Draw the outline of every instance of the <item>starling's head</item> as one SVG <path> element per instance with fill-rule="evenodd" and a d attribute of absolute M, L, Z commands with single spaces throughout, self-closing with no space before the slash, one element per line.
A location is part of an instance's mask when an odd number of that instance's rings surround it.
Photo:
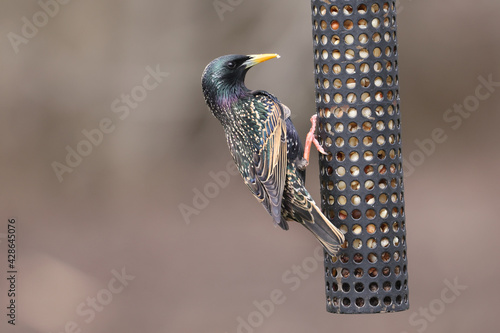
<path fill-rule="evenodd" d="M 245 75 L 249 68 L 264 61 L 274 58 L 279 58 L 279 54 L 260 54 L 258 55 L 228 55 L 217 58 L 208 64 L 205 69 L 202 76 L 202 87 L 206 102 L 213 113 L 220 120 L 219 113 L 228 108 L 231 104 L 248 91 L 244 84 Z"/>

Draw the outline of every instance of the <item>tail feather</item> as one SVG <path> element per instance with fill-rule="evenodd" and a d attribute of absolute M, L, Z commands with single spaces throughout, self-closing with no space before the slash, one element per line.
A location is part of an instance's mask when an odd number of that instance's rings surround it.
<path fill-rule="evenodd" d="M 342 232 L 329 221 L 327 217 L 323 214 L 317 206 L 313 202 L 313 205 L 311 213 L 313 217 L 313 221 L 305 221 L 304 224 L 309 231 L 311 231 L 331 256 L 335 256 L 338 252 L 341 246 L 344 242 L 345 238 Z"/>

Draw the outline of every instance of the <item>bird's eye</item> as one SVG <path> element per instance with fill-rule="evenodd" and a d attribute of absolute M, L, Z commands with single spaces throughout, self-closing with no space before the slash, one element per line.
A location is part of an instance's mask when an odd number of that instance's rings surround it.
<path fill-rule="evenodd" d="M 229 69 L 233 69 L 237 66 L 236 65 L 235 63 L 231 61 L 232 62 L 228 62 L 227 65 L 227 66 Z"/>

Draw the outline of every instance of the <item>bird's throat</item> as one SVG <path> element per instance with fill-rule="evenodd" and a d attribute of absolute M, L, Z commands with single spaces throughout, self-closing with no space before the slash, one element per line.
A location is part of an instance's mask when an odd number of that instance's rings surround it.
<path fill-rule="evenodd" d="M 243 85 L 230 85 L 232 86 L 221 87 L 218 91 L 216 101 L 221 108 L 225 110 L 230 110 L 232 105 L 236 102 L 241 98 L 247 95 L 251 91 Z"/>

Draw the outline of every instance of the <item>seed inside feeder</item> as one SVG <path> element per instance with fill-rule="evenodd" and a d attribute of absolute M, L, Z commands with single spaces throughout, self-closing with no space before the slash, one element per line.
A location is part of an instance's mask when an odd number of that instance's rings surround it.
<path fill-rule="evenodd" d="M 338 137 L 335 141 L 336 146 L 340 148 L 341 147 L 344 145 L 344 139 L 340 137 Z"/>
<path fill-rule="evenodd" d="M 367 247 L 371 249 L 374 249 L 375 248 L 377 244 L 375 239 L 373 238 L 369 238 L 367 241 Z M 372 257 L 375 256 L 376 259 L 376 257 L 374 253 Z M 370 259 L 370 254 L 368 258 Z"/>
<path fill-rule="evenodd" d="M 354 25 L 354 23 L 350 20 L 345 20 L 343 24 L 345 29 L 349 30 L 353 29 Z"/>
<path fill-rule="evenodd" d="M 348 131 L 352 133 L 356 132 L 359 128 L 357 123 L 356 122 L 352 122 L 348 124 Z"/>
<path fill-rule="evenodd" d="M 349 45 L 353 44 L 354 40 L 354 39 L 353 35 L 348 34 L 350 35 L 346 35 L 344 39 L 345 43 L 345 44 Z"/>
<path fill-rule="evenodd" d="M 368 256 L 368 261 L 371 263 L 376 263 L 378 259 L 377 258 L 376 254 L 374 253 L 370 253 Z"/>
<path fill-rule="evenodd" d="M 366 44 L 368 41 L 368 36 L 366 34 L 363 34 L 359 35 L 358 39 L 361 44 Z"/>
<path fill-rule="evenodd" d="M 356 95 L 353 93 L 349 93 L 347 96 L 347 102 L 352 104 L 352 103 L 356 102 Z"/>
<path fill-rule="evenodd" d="M 388 171 L 387 170 L 385 166 L 386 165 L 381 164 L 378 168 L 378 170 L 379 174 L 383 175 L 384 174 Z"/>
<path fill-rule="evenodd" d="M 341 94 L 337 93 L 336 95 L 335 93 L 334 99 L 335 103 L 339 104 L 341 103 L 343 98 Z"/>
<path fill-rule="evenodd" d="M 362 232 L 362 228 L 359 224 L 355 224 L 352 228 L 352 232 L 357 235 L 361 233 Z M 357 241 L 361 242 L 361 240 L 357 239 L 355 239 L 353 243 L 353 245 L 355 248 L 359 248 L 361 247 L 361 243 L 359 247 L 356 247 L 356 244 L 359 244 L 355 241 Z"/>
<path fill-rule="evenodd" d="M 364 159 L 367 161 L 371 161 L 373 158 L 374 157 L 372 152 L 370 151 L 365 151 L 363 155 Z"/>
<path fill-rule="evenodd" d="M 366 63 L 362 63 L 360 66 L 360 68 L 361 72 L 365 73 L 369 72 L 370 66 Z"/>
<path fill-rule="evenodd" d="M 370 93 L 368 92 L 363 92 L 361 96 L 361 100 L 366 103 L 370 102 L 371 98 Z"/>
<path fill-rule="evenodd" d="M 347 202 L 347 198 L 344 196 L 339 196 L 338 200 L 337 200 L 340 206 L 341 204 L 342 206 L 346 204 Z M 345 182 L 344 185 L 345 187 Z"/>
<path fill-rule="evenodd" d="M 344 15 L 351 15 L 353 12 L 353 7 L 350 5 L 345 5 L 343 9 Z"/>
<path fill-rule="evenodd" d="M 364 4 L 360 4 L 357 9 L 358 13 L 361 14 L 366 14 L 367 10 L 367 6 Z"/>
<path fill-rule="evenodd" d="M 370 80 L 367 78 L 362 78 L 360 83 L 362 87 L 366 88 L 369 87 L 370 83 Z"/>
<path fill-rule="evenodd" d="M 396 232 L 400 229 L 399 228 L 398 222 L 394 222 L 393 225 L 393 231 Z"/>
<path fill-rule="evenodd" d="M 370 277 L 374 277 L 378 276 L 378 272 L 376 268 L 375 267 L 371 267 L 368 271 L 368 273 Z M 372 297 L 372 299 L 376 299 L 376 297 Z M 377 302 L 378 304 L 378 301 Z"/>
<path fill-rule="evenodd" d="M 363 143 L 364 145 L 369 147 L 370 146 L 373 144 L 373 139 L 369 136 L 365 136 L 363 139 Z"/>
<path fill-rule="evenodd" d="M 365 188 L 368 190 L 373 190 L 374 186 L 375 188 L 375 182 L 374 184 L 373 180 L 368 179 L 370 180 L 365 181 Z"/>

